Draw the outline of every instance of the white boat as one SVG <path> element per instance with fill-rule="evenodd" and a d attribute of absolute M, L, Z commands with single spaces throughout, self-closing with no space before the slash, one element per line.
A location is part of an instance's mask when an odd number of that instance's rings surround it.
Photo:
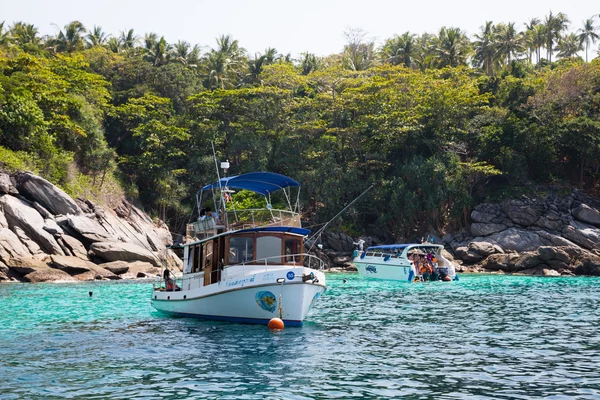
<path fill-rule="evenodd" d="M 370 278 L 404 281 L 411 282 L 415 281 L 436 280 L 449 281 L 458 279 L 454 266 L 442 255 L 443 245 L 423 243 L 421 244 L 398 244 L 375 246 L 371 246 L 362 252 L 356 252 L 353 262 L 361 275 Z"/>
<path fill-rule="evenodd" d="M 304 252 L 304 239 L 311 232 L 300 226 L 298 195 L 292 207 L 291 188 L 301 186 L 298 182 L 288 177 L 274 173 L 256 172 L 221 179 L 217 182 L 202 188 L 199 192 L 198 204 L 202 204 L 202 193 L 211 192 L 218 195 L 219 203 L 214 205 L 224 211 L 214 219 L 209 217 L 188 225 L 187 234 L 195 239 L 183 245 L 184 270 L 181 277 L 156 282 L 152 295 L 152 305 L 158 310 L 174 315 L 235 322 L 267 324 L 273 317 L 281 318 L 286 326 L 300 326 L 313 304 L 326 289 L 326 280 L 323 272 L 324 262 L 317 257 Z M 267 201 L 264 209 L 226 210 L 228 196 L 236 191 L 232 189 L 245 189 L 263 195 Z M 283 190 L 289 210 L 277 210 L 270 206 L 271 193 Z"/>

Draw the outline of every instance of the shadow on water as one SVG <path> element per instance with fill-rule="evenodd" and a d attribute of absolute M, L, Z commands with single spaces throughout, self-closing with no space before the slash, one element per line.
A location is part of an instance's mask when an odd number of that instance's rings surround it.
<path fill-rule="evenodd" d="M 302 398 L 483 397 L 497 398 L 571 396 L 582 398 L 600 396 L 600 336 L 596 334 L 600 325 L 600 280 L 579 278 L 542 278 L 480 275 L 462 276 L 460 282 L 412 284 L 366 280 L 354 274 L 329 274 L 329 288 L 310 313 L 303 327 L 273 332 L 262 326 L 169 317 L 152 309 L 149 302 L 151 287 L 148 283 L 95 283 L 68 285 L 42 285 L 0 286 L 0 341 L 0 399 L 23 398 L 41 399 L 54 398 Z"/>

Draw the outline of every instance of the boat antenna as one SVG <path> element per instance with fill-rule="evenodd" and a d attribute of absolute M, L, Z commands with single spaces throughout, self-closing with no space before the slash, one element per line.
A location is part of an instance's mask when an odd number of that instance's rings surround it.
<path fill-rule="evenodd" d="M 372 189 L 374 185 L 372 184 L 358 196 L 347 205 L 331 219 L 326 223 L 313 235 L 308 239 L 309 241 L 313 239 L 314 238 L 319 237 L 331 222 L 332 222 L 343 213 L 353 204 L 371 189 Z M 310 247 L 308 252 L 310 252 L 314 246 L 316 242 L 316 240 L 314 240 Z"/>
<path fill-rule="evenodd" d="M 214 142 L 211 142 L 216 171 L 219 185 L 220 200 L 220 204 L 223 208 L 223 212 L 225 212 L 225 200 L 224 202 L 222 188 L 217 160 L 214 144 Z M 214 210 L 217 211 L 219 210 Z"/>

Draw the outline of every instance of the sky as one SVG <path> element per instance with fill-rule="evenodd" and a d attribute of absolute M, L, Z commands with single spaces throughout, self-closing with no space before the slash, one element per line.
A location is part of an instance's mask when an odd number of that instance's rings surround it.
<path fill-rule="evenodd" d="M 138 36 L 154 31 L 171 43 L 182 40 L 202 46 L 205 50 L 216 46 L 215 38 L 223 34 L 230 35 L 252 55 L 273 46 L 280 53 L 296 56 L 305 51 L 322 56 L 341 52 L 346 41 L 344 34 L 349 29 L 361 29 L 379 45 L 389 38 L 407 31 L 420 34 L 425 32 L 436 33 L 443 26 L 459 27 L 471 36 L 488 20 L 499 22 L 516 22 L 520 30 L 531 17 L 543 18 L 549 11 L 565 13 L 571 21 L 571 32 L 581 28 L 584 20 L 600 13 L 600 3 L 596 0 L 505 0 L 501 1 L 467 0 L 389 1 L 379 0 L 294 0 L 223 0 L 219 1 L 191 0 L 103 0 L 94 2 L 81 0 L 0 0 L 0 22 L 4 20 L 8 26 L 17 21 L 36 24 L 41 34 L 55 34 L 70 21 L 79 20 L 90 30 L 96 24 L 106 32 L 118 36 L 120 32 L 133 28 Z M 600 27 L 600 18 L 596 18 L 596 25 Z"/>

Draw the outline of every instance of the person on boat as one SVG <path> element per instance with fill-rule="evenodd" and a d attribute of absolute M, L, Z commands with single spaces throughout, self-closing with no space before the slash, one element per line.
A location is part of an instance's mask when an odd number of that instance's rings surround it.
<path fill-rule="evenodd" d="M 205 220 L 207 218 L 206 211 L 203 207 L 200 212 L 199 219 L 201 221 Z"/>
<path fill-rule="evenodd" d="M 213 212 L 210 207 L 206 207 L 205 211 L 207 216 L 214 219 L 215 223 L 220 224 L 221 222 L 220 220 L 217 212 Z"/>
<path fill-rule="evenodd" d="M 360 252 L 362 252 L 364 248 L 364 245 L 365 241 L 361 238 L 359 238 L 358 242 L 356 242 L 353 244 L 358 246 L 359 253 Z"/>

